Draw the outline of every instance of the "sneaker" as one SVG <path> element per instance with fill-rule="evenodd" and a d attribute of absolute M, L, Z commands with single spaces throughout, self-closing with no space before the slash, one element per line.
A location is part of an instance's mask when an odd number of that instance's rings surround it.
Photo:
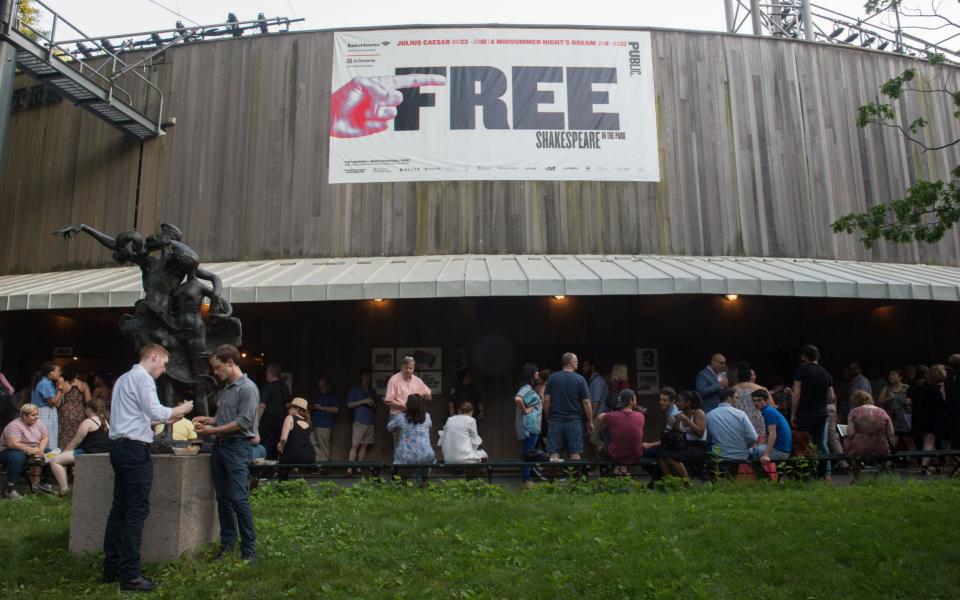
<path fill-rule="evenodd" d="M 256 555 L 251 555 L 246 557 L 242 558 L 242 560 L 246 565 L 250 566 L 254 566 L 258 563 L 258 559 Z"/>
<path fill-rule="evenodd" d="M 9 500 L 19 500 L 23 498 L 12 486 L 5 491 L 4 496 L 6 498 Z"/>
<path fill-rule="evenodd" d="M 535 488 L 535 484 L 531 481 L 526 481 L 522 484 L 521 489 L 525 491 L 533 490 Z"/>
<path fill-rule="evenodd" d="M 31 492 L 35 493 L 40 492 L 50 494 L 55 494 L 58 492 L 51 485 L 43 483 L 39 483 L 30 486 Z"/>
<path fill-rule="evenodd" d="M 121 591 L 128 592 L 126 591 L 135 592 L 152 592 L 157 588 L 156 584 L 147 578 L 142 576 L 141 576 L 131 581 L 127 581 L 121 582 Z"/>

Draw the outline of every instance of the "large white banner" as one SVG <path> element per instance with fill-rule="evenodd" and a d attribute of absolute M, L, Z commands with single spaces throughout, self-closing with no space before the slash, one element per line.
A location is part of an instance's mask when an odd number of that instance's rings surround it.
<path fill-rule="evenodd" d="M 410 29 L 336 33 L 332 75 L 329 183 L 459 180 L 569 180 L 660 181 L 650 37 L 648 32 L 557 29 Z"/>

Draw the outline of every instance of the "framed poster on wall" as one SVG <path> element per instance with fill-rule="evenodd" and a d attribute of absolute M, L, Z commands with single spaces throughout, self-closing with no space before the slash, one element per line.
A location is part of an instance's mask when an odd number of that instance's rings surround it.
<path fill-rule="evenodd" d="M 374 371 L 388 371 L 392 372 L 396 370 L 394 358 L 395 356 L 395 348 L 372 348 L 371 369 Z"/>
<path fill-rule="evenodd" d="M 393 373 L 389 371 L 376 371 L 372 373 L 372 385 L 378 394 L 382 397 L 386 394 L 386 390 L 388 382 Z"/>
<path fill-rule="evenodd" d="M 438 371 L 423 371 L 418 374 L 431 391 L 431 393 L 437 395 L 442 393 L 442 372 Z"/>
<path fill-rule="evenodd" d="M 398 370 L 403 356 L 412 356 L 416 361 L 416 370 L 438 370 L 442 369 L 442 352 L 440 347 L 406 347 L 406 348 L 396 348 L 396 360 L 395 364 Z"/>
<path fill-rule="evenodd" d="M 647 372 L 648 373 L 638 373 L 636 376 L 636 391 L 637 395 L 642 396 L 658 395 L 660 387 L 659 384 L 659 374 Z"/>

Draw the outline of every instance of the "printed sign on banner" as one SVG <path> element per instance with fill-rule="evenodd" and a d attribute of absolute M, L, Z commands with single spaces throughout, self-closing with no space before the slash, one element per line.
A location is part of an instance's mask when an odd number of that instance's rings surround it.
<path fill-rule="evenodd" d="M 570 180 L 659 181 L 658 145 L 649 32 L 558 29 L 476 29 L 386 30 L 336 33 L 331 94 L 329 183 L 465 180 Z"/>

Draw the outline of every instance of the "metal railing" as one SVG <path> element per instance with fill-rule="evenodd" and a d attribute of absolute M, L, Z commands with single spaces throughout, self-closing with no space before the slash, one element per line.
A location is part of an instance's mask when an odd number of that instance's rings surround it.
<path fill-rule="evenodd" d="M 162 90 L 137 69 L 148 69 L 147 61 L 156 54 L 131 65 L 126 63 L 114 48 L 110 48 L 100 40 L 88 35 L 41 0 L 33 0 L 32 5 L 41 10 L 36 25 L 31 25 L 18 15 L 13 28 L 45 50 L 47 62 L 59 61 L 68 66 L 107 92 L 109 100 L 116 96 L 158 125 L 162 122 L 164 104 Z M 71 45 L 79 43 L 91 45 L 98 52 L 90 58 L 76 56 Z M 136 86 L 142 86 L 143 94 L 135 99 L 137 92 L 132 89 Z M 38 23 L 50 23 L 50 30 L 44 30 Z M 63 41 L 64 33 L 69 34 L 67 39 Z M 154 109 L 150 111 L 151 104 L 155 104 Z"/>
<path fill-rule="evenodd" d="M 737 33 L 750 21 L 753 34 L 802 39 L 886 51 L 912 56 L 925 57 L 932 54 L 942 54 L 949 62 L 960 63 L 960 52 L 943 45 L 960 34 L 935 43 L 905 31 L 902 27 L 894 28 L 878 23 L 876 14 L 863 17 L 853 17 L 805 0 L 726 0 L 727 32 Z"/>

